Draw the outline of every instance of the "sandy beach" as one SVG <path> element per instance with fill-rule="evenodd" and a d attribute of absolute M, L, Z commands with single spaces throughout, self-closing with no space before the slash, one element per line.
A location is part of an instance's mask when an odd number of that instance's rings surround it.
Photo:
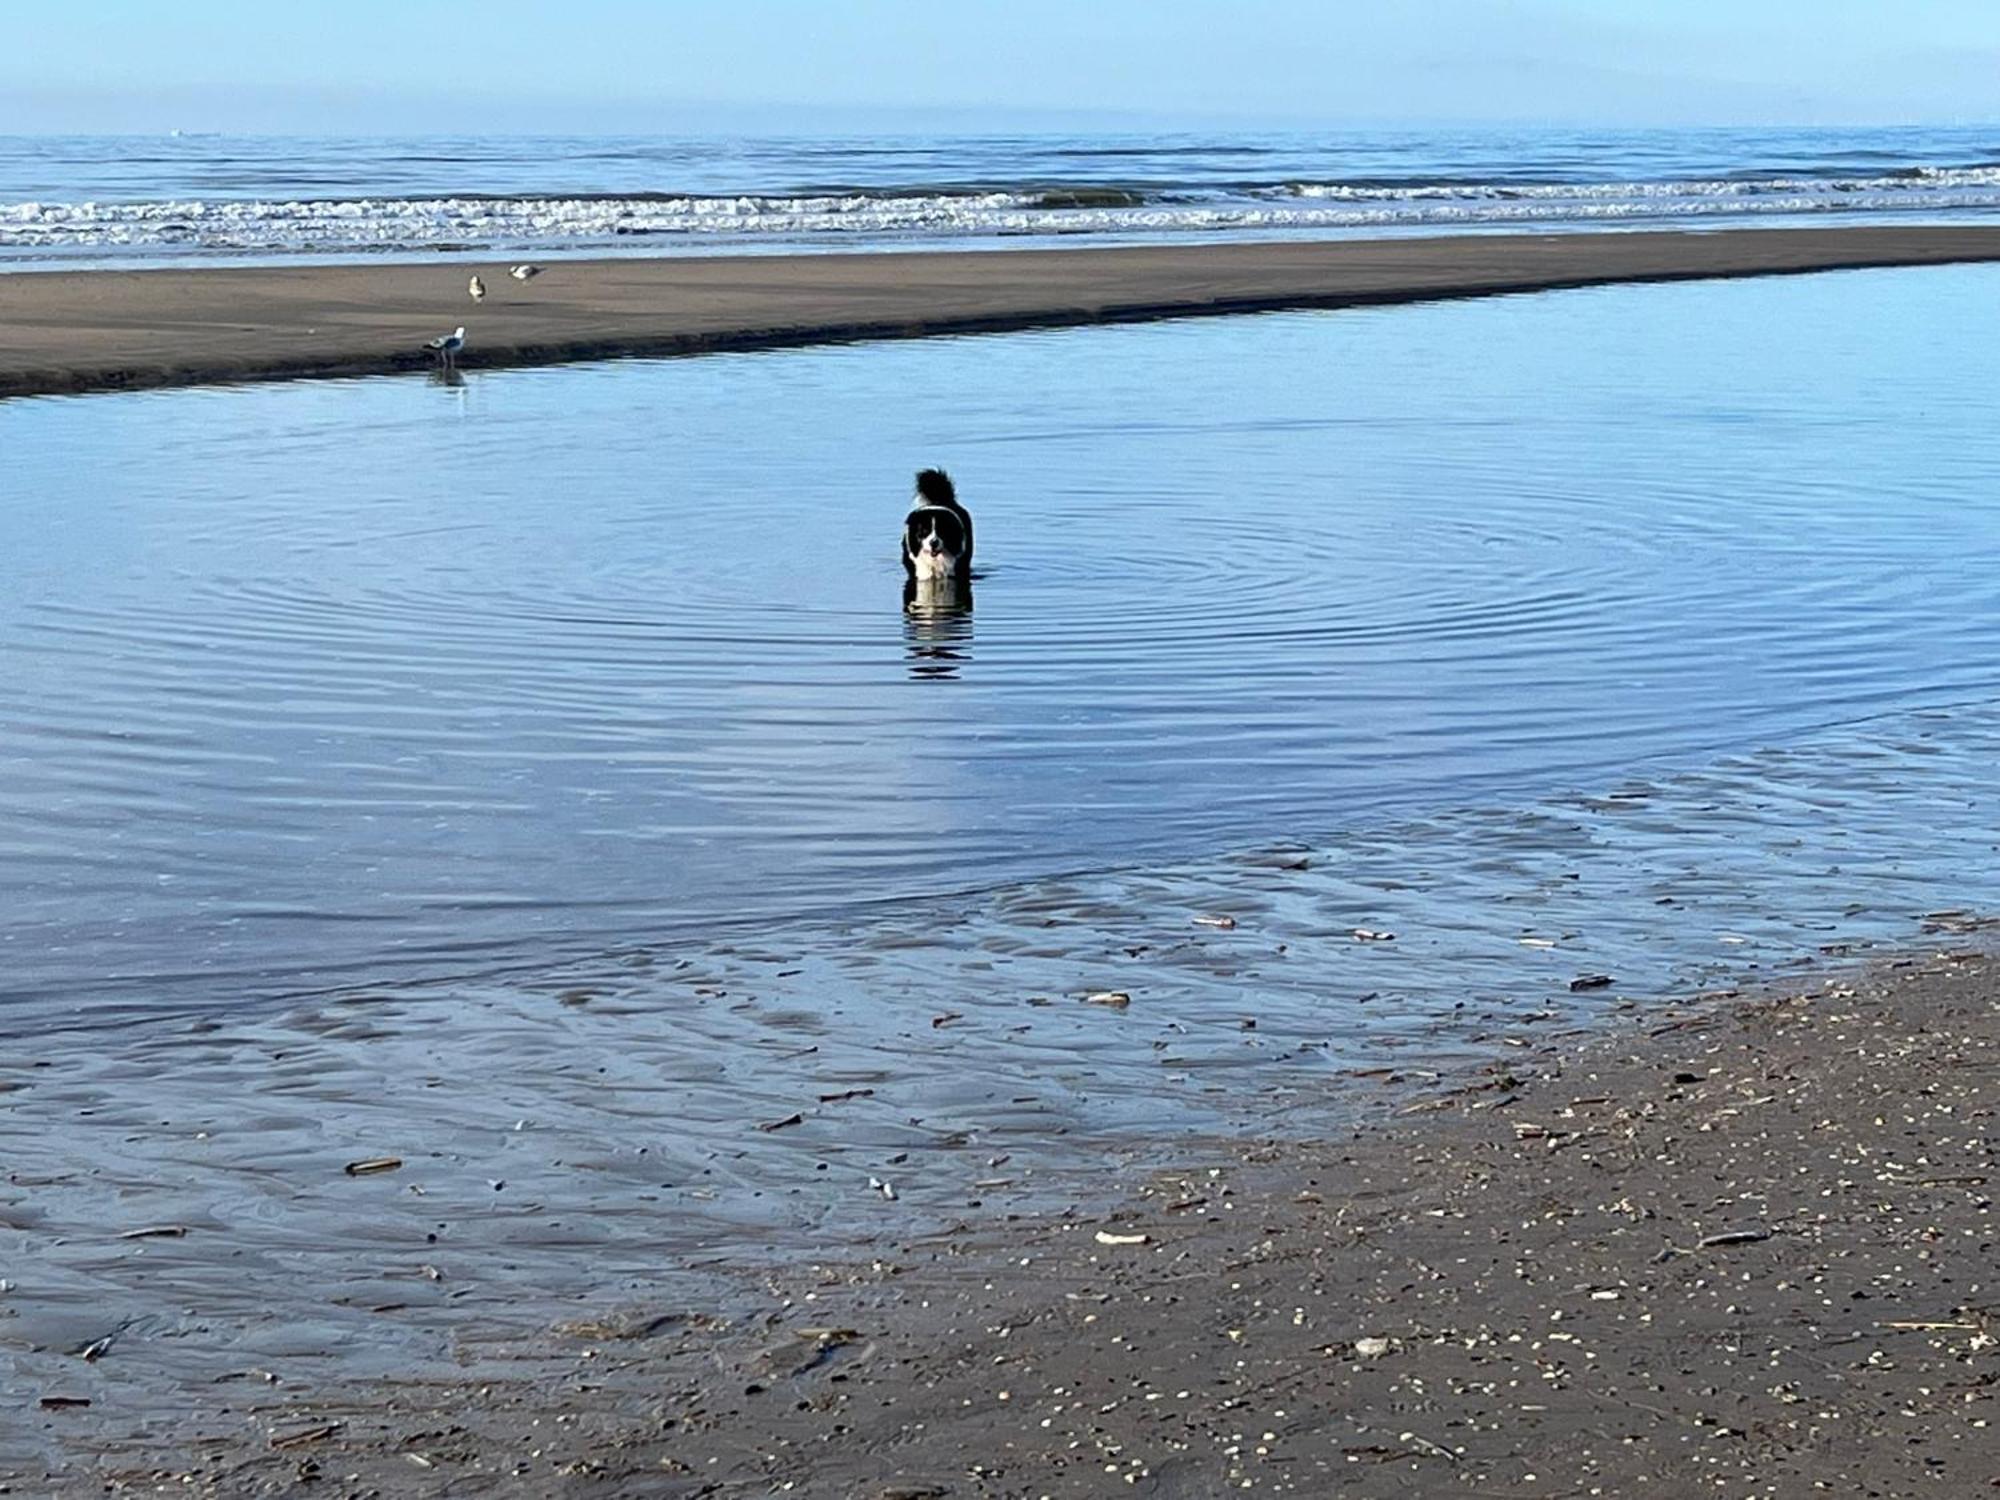
<path fill-rule="evenodd" d="M 1995 972 L 1983 954 L 2000 798 L 1984 592 L 2000 537 L 1985 501 L 1976 305 L 1992 269 L 1624 289 L 1398 310 L 630 365 L 447 390 L 419 379 L 4 406 L 20 496 L 10 512 L 14 884 L 0 1276 L 0 1492 L 891 1496 L 1647 1493 L 1690 1472 L 1728 1493 L 1964 1491 L 1991 1477 L 1988 1146 Z M 875 524 L 878 478 L 933 445 L 995 464 L 979 505 L 996 566 L 972 636 L 911 631 Z M 749 875 L 798 895 L 827 861 L 847 904 L 699 914 L 758 845 L 629 788 L 681 736 L 670 793 L 769 777 L 783 831 L 813 808 L 825 840 L 785 837 Z M 957 852 L 992 884 L 854 903 L 856 829 L 891 855 L 875 787 L 950 792 Z M 764 612 L 726 545 L 746 448 L 766 488 L 800 475 L 792 607 Z M 1226 550 L 1246 487 L 1297 546 L 1292 579 Z M 621 895 L 626 860 L 656 905 L 579 932 L 580 897 Z M 1079 574 L 1066 570 L 1078 536 L 1122 541 L 1139 515 L 1161 540 Z M 1105 809 L 1197 853 L 1154 857 L 1111 846 Z M 1162 704 L 1196 705 L 1229 733 L 1179 738 Z M 1054 832 L 976 813 L 1048 807 Z M 829 723 L 866 749 L 843 779 Z M 941 884 L 920 862 L 876 889 Z"/>
<path fill-rule="evenodd" d="M 2000 428 L 1991 421 L 2000 232 L 1999 8 L 1826 6 L 1805 26 L 1686 7 L 1163 7 L 740 7 L 399 8 L 389 28 L 196 2 L 43 10 L 0 74 L 0 995 L 0 1500 L 173 1494 L 203 1500 L 1220 1500 L 1657 1500 L 2000 1495 Z"/>
<path fill-rule="evenodd" d="M 663 355 L 1299 308 L 1394 303 L 1640 281 L 1733 277 L 2000 259 L 2000 229 L 1933 226 L 1491 236 L 1092 249 L 560 261 L 526 284 L 510 280 L 502 266 L 467 257 L 436 264 L 102 272 L 40 272 L 0 276 L 0 396 L 113 390 L 226 381 L 379 374 L 425 367 L 422 341 L 467 326 L 466 369 L 621 356 Z M 474 271 L 489 289 L 480 304 L 466 293 Z"/>
<path fill-rule="evenodd" d="M 1111 1173 L 1073 1207 L 885 1241 L 871 1259 L 767 1268 L 731 1307 L 677 1297 L 567 1322 L 478 1378 L 364 1381 L 305 1394 L 249 1377 L 215 1385 L 195 1425 L 109 1446 L 101 1458 L 114 1489 L 171 1483 L 179 1494 L 276 1495 L 321 1479 L 349 1494 L 892 1497 L 1291 1494 L 1552 1496 L 1648 1493 L 1664 1477 L 1737 1495 L 1972 1493 L 2000 1466 L 1991 1366 L 2000 1326 L 1990 1267 L 1992 1067 L 2000 1055 L 1999 971 L 1956 918 L 1928 950 L 1860 972 L 1648 1009 L 1606 1033 L 1549 1040 L 1435 1086 L 1385 1068 L 1369 1118 L 1341 1136 L 1190 1147 L 1186 1169 L 1132 1179 Z M 49 1437 L 92 1424 L 52 1389 L 30 1419 Z M 25 1473 L 22 1493 L 55 1492 Z"/>
<path fill-rule="evenodd" d="M 2000 491 L 1990 307 L 2000 280 L 1999 8 L 1826 6 L 1806 26 L 1672 7 L 1497 6 L 925 8 L 567 7 L 560 18 L 404 5 L 386 28 L 196 2 L 44 10 L 0 75 L 0 894 L 0 1500 L 173 1494 L 207 1500 L 1074 1500 L 1941 1497 L 2000 1494 Z M 921 544 L 943 470 L 965 512 Z"/>

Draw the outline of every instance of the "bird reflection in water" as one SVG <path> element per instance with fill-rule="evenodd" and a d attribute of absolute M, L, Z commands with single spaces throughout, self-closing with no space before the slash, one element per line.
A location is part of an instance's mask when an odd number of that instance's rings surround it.
<path fill-rule="evenodd" d="M 455 366 L 441 365 L 430 373 L 428 378 L 431 384 L 443 387 L 461 389 L 466 386 L 466 376 Z"/>
<path fill-rule="evenodd" d="M 970 582 L 906 579 L 903 594 L 906 647 L 910 676 L 919 679 L 957 680 L 962 665 L 971 660 L 972 622 L 972 592 Z"/>

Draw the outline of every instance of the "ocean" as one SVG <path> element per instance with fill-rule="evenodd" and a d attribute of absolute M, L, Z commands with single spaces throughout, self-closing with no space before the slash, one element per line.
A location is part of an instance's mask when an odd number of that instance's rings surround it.
<path fill-rule="evenodd" d="M 1584 230 L 1733 224 L 1981 220 L 2000 212 L 2000 126 L 1799 129 L 1390 131 L 1254 134 L 727 137 L 403 137 L 65 136 L 0 138 L 0 266 L 8 269 L 400 257 L 769 252 L 1338 235 Z"/>

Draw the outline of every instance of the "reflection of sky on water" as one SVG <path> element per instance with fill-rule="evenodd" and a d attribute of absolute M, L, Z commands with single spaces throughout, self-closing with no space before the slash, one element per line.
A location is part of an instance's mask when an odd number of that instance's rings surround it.
<path fill-rule="evenodd" d="M 0 732 L 0 882 L 10 994 L 87 1002 L 134 975 L 133 997 L 170 998 L 184 969 L 208 996 L 419 973 L 610 943 L 723 916 L 757 919 L 1080 869 L 1191 859 L 1282 837 L 1318 838 L 1443 806 L 1519 806 L 1539 794 L 1833 734 L 1847 721 L 1994 696 L 1994 440 L 1978 406 L 1995 377 L 1988 269 L 1590 291 L 1501 301 L 492 374 L 445 393 L 400 380 L 25 402 L 0 407 L 11 492 L 0 526 L 0 650 L 12 704 Z M 983 563 L 975 641 L 899 609 L 895 534 L 914 467 L 947 464 L 979 519 Z"/>

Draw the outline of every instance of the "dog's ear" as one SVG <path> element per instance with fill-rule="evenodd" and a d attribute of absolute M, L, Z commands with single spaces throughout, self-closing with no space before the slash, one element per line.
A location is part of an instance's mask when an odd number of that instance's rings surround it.
<path fill-rule="evenodd" d="M 916 474 L 916 492 L 928 504 L 950 508 L 956 506 L 955 489 L 948 475 L 940 469 L 925 469 Z"/>

